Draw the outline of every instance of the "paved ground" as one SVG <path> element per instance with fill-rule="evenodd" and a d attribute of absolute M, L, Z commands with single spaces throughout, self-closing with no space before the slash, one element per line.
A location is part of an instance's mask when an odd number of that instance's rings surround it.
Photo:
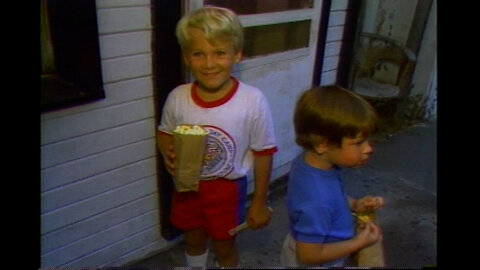
<path fill-rule="evenodd" d="M 435 266 L 437 262 L 437 195 L 436 183 L 437 178 L 436 121 L 428 123 L 415 125 L 405 130 L 396 133 L 387 139 L 380 140 L 374 146 L 375 152 L 369 164 L 362 168 L 345 170 L 344 175 L 347 190 L 352 197 L 360 197 L 368 194 L 382 196 L 387 200 L 384 208 L 378 212 L 378 220 L 384 232 L 384 247 L 387 266 L 394 268 L 420 268 L 424 266 Z M 282 179 L 274 183 L 270 195 L 270 204 L 275 211 L 270 224 L 264 230 L 244 230 L 237 238 L 241 259 L 246 267 L 257 268 L 279 266 L 279 256 L 282 242 L 287 232 L 287 217 L 284 200 L 286 179 Z M 183 254 L 183 243 L 181 242 L 170 250 L 151 257 L 139 262 L 133 265 L 146 267 L 163 266 L 168 267 L 185 265 Z M 210 254 L 208 266 L 214 266 L 213 254 Z"/>

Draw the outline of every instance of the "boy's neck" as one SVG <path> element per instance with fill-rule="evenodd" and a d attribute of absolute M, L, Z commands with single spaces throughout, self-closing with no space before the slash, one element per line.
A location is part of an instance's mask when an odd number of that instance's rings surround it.
<path fill-rule="evenodd" d="M 235 78 L 231 77 L 230 80 L 232 82 L 229 86 L 228 90 L 224 92 L 222 91 L 217 94 L 219 95 L 208 95 L 209 92 L 204 90 L 200 88 L 201 86 L 196 81 L 192 87 L 191 94 L 194 101 L 198 106 L 206 108 L 211 108 L 223 105 L 231 99 L 235 94 L 237 90 L 239 83 Z"/>
<path fill-rule="evenodd" d="M 327 160 L 326 160 L 324 155 L 321 155 L 313 151 L 309 150 L 307 152 L 306 150 L 304 157 L 304 161 L 309 165 L 315 168 L 327 171 L 333 168 L 333 164 Z"/>
<path fill-rule="evenodd" d="M 234 81 L 231 77 L 221 88 L 217 89 L 204 89 L 201 85 L 197 85 L 197 94 L 200 99 L 205 102 L 212 102 L 220 100 L 227 96 L 232 90 L 232 89 L 234 85 Z"/>

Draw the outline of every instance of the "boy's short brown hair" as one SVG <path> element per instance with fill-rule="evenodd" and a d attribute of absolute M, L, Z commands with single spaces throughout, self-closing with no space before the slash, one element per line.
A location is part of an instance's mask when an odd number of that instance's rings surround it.
<path fill-rule="evenodd" d="M 294 125 L 296 136 L 296 143 L 305 149 L 309 150 L 313 150 L 315 145 L 324 142 L 340 147 L 344 137 L 353 138 L 360 134 L 366 136 L 378 130 L 378 120 L 376 112 L 373 108 L 366 100 L 350 91 L 337 85 L 326 86 L 313 88 L 306 91 L 302 94 L 297 102 L 294 114 Z"/>
<path fill-rule="evenodd" d="M 178 23 L 176 29 L 176 36 L 182 50 L 186 50 L 191 39 L 189 31 L 189 28 L 195 28 L 204 32 L 207 40 L 213 44 L 216 39 L 223 39 L 231 42 L 236 52 L 241 52 L 243 49 L 244 38 L 243 27 L 237 15 L 229 9 L 220 7 L 210 6 L 205 6 L 184 16 Z"/>

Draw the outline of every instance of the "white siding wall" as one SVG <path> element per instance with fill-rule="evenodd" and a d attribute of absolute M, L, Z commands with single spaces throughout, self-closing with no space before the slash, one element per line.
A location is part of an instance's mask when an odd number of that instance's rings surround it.
<path fill-rule="evenodd" d="M 172 245 L 160 236 L 156 165 L 154 104 L 153 100 L 150 5 L 150 0 L 96 0 L 102 73 L 106 98 L 86 105 L 76 106 L 41 115 L 41 267 L 119 266 L 165 248 Z"/>
<path fill-rule="evenodd" d="M 417 61 L 414 73 L 412 79 L 412 85 L 411 96 L 422 95 L 422 102 L 420 104 L 425 106 L 425 118 L 436 118 L 437 110 L 437 15 L 437 1 L 433 0 L 432 5 L 426 27 L 423 36 L 420 49 L 417 57 Z"/>
<path fill-rule="evenodd" d="M 326 41 L 326 44 L 320 84 L 325 85 L 332 84 L 336 82 L 338 64 L 340 52 L 342 44 L 343 34 L 346 15 L 346 11 L 348 4 L 348 0 L 332 0 L 329 19 Z"/>

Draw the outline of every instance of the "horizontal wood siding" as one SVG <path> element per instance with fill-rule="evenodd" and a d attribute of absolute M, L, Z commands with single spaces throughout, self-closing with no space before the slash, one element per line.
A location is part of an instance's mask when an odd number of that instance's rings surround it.
<path fill-rule="evenodd" d="M 42 256 L 45 256 L 56 250 L 61 250 L 60 247 L 64 247 L 74 243 L 79 242 L 84 238 L 107 229 L 121 223 L 134 218 L 149 211 L 153 211 L 157 209 L 155 205 L 150 202 L 158 199 L 158 193 L 152 193 L 136 200 L 126 203 L 120 207 L 113 208 L 103 212 L 101 214 L 92 216 L 75 223 L 50 232 L 42 235 L 41 247 L 42 251 Z"/>
<path fill-rule="evenodd" d="M 332 0 L 330 11 L 328 27 L 326 40 L 324 57 L 322 69 L 321 80 L 321 85 L 327 85 L 331 84 L 336 83 L 337 71 L 340 52 L 341 48 L 346 14 L 348 4 L 348 0 Z"/>
<path fill-rule="evenodd" d="M 95 102 L 42 114 L 41 121 L 41 267 L 67 267 L 120 266 L 166 248 L 172 244 L 163 239 L 160 232 L 155 145 L 155 117 L 153 92 L 151 40 L 152 30 L 149 0 L 96 0 L 97 16 L 103 81 L 106 98 Z"/>

